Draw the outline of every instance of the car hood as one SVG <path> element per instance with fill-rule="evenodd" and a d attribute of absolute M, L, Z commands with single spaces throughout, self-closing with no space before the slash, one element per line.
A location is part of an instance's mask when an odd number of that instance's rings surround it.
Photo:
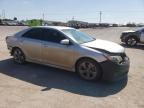
<path fill-rule="evenodd" d="M 84 46 L 96 49 L 104 50 L 109 52 L 112 53 L 124 53 L 125 49 L 121 46 L 120 45 L 113 42 L 108 41 L 104 40 L 96 39 L 97 40 L 90 42 L 82 44 L 84 45 Z"/>
<path fill-rule="evenodd" d="M 127 31 L 123 31 L 123 33 L 132 33 L 136 31 L 133 30 L 129 30 Z"/>

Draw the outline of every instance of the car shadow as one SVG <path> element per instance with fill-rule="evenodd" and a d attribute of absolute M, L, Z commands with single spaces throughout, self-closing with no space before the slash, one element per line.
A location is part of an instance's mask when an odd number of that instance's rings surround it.
<path fill-rule="evenodd" d="M 120 45 L 126 48 L 137 49 L 144 50 L 144 44 L 138 44 L 135 46 L 131 47 L 126 45 L 127 44 L 121 43 Z"/>
<path fill-rule="evenodd" d="M 43 91 L 43 92 L 51 89 L 52 88 L 64 90 L 72 93 L 86 96 L 99 97 L 104 97 L 115 94 L 121 91 L 127 84 L 127 78 L 123 79 L 123 80 L 111 83 L 101 82 L 89 82 L 81 79 L 76 73 L 72 72 L 65 71 L 63 70 L 50 67 L 36 64 L 32 63 L 28 63 L 24 65 L 20 65 L 16 64 L 11 60 L 13 59 L 9 59 L 1 61 L 0 62 L 0 73 L 10 76 L 23 81 L 40 86 L 44 89 L 40 90 Z"/>

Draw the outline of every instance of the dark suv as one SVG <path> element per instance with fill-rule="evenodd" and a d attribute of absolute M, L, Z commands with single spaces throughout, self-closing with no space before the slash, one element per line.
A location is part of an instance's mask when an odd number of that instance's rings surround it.
<path fill-rule="evenodd" d="M 144 43 L 144 28 L 142 28 L 135 31 L 131 30 L 130 31 L 126 31 L 122 32 L 121 37 L 120 37 L 122 42 L 126 43 L 126 45 L 130 46 L 134 46 L 138 43 Z"/>

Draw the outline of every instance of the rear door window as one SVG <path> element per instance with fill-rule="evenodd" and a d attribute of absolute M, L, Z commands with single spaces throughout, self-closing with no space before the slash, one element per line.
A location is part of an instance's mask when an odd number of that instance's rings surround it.
<path fill-rule="evenodd" d="M 33 39 L 39 40 L 43 40 L 43 33 L 41 28 L 35 28 L 31 29 L 25 33 L 24 33 L 22 37 Z"/>

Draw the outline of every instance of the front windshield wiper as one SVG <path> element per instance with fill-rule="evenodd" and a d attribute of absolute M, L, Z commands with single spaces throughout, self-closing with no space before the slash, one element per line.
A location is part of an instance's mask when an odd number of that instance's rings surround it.
<path fill-rule="evenodd" d="M 93 40 L 87 41 L 79 44 L 82 44 L 94 41 L 97 39 L 93 38 Z"/>

